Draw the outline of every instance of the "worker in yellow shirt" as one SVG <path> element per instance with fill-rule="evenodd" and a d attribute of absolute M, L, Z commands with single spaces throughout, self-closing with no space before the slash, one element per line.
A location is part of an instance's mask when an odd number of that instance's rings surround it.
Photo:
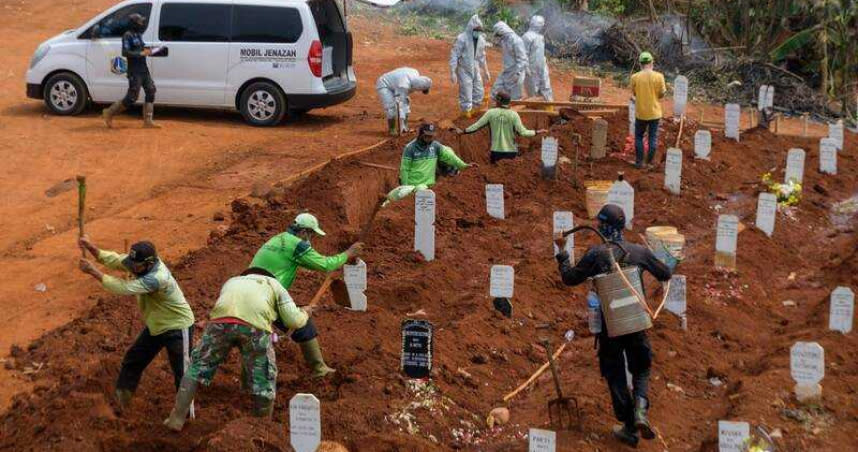
<path fill-rule="evenodd" d="M 653 70 L 654 59 L 651 53 L 643 51 L 638 58 L 643 69 L 632 76 L 630 85 L 632 93 L 632 99 L 635 103 L 635 147 L 636 155 L 635 166 L 640 169 L 645 165 L 651 165 L 657 146 L 658 129 L 660 120 L 663 116 L 660 101 L 664 96 L 666 91 L 666 86 L 663 74 Z M 648 152 L 645 159 L 644 154 L 643 138 L 645 134 L 648 135 Z"/>

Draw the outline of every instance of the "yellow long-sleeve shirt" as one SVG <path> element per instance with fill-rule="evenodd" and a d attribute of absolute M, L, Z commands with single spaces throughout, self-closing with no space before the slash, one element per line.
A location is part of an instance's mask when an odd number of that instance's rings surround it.
<path fill-rule="evenodd" d="M 665 80 L 663 74 L 653 70 L 644 70 L 632 75 L 630 85 L 635 98 L 635 115 L 637 120 L 650 120 L 659 119 L 663 117 L 660 99 L 664 97 L 666 90 Z"/>
<path fill-rule="evenodd" d="M 118 295 L 135 295 L 143 316 L 144 322 L 152 335 L 158 335 L 170 330 L 189 328 L 194 322 L 194 315 L 179 286 L 169 270 L 163 262 L 158 260 L 153 267 L 147 274 L 131 279 L 124 279 L 105 274 L 101 281 L 102 285 L 108 292 Z M 128 255 L 105 250 L 99 250 L 98 261 L 109 269 L 125 271 L 129 270 L 121 263 Z"/>
<path fill-rule="evenodd" d="M 254 274 L 250 275 L 233 277 L 226 282 L 222 288 L 220 295 L 210 314 L 212 320 L 224 318 L 236 318 L 248 323 L 257 329 L 271 333 L 271 323 L 279 318 L 289 329 L 297 329 L 306 325 L 308 315 L 302 310 L 297 307 L 289 294 L 275 278 Z"/>

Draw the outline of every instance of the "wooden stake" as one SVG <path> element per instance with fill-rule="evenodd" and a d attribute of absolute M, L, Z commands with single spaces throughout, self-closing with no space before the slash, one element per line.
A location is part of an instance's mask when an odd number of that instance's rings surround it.
<path fill-rule="evenodd" d="M 78 185 L 78 216 L 79 238 L 82 238 L 85 234 L 85 210 L 86 188 L 86 177 L 79 174 L 76 178 Z M 81 249 L 82 257 L 86 257 L 85 249 Z"/>

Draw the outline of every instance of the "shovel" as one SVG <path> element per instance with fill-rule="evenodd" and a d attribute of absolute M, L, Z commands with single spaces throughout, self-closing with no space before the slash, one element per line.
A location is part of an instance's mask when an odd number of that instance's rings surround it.
<path fill-rule="evenodd" d="M 333 272 L 327 277 L 332 279 L 329 284 L 334 301 L 338 306 L 349 308 L 351 307 L 351 301 L 348 294 L 348 290 L 345 281 L 342 279 L 333 279 Z M 375 217 L 382 207 L 386 197 L 382 196 L 380 200 L 376 204 L 372 213 L 369 219 L 364 225 L 360 232 L 356 241 L 358 242 L 362 242 L 371 229 L 371 227 Z"/>
<path fill-rule="evenodd" d="M 581 422 L 580 409 L 576 398 L 570 398 L 564 397 L 561 388 L 559 377 L 551 351 L 550 341 L 545 338 L 542 342 L 547 354 L 550 367 L 558 396 L 556 399 L 549 401 L 548 405 L 549 417 L 551 425 L 558 430 L 571 430 L 574 424 L 580 430 Z M 574 406 L 574 412 L 575 420 L 573 420 L 573 404 Z"/>

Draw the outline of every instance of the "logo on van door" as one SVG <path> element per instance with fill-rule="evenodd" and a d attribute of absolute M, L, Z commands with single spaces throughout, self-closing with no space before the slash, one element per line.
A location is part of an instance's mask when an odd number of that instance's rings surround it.
<path fill-rule="evenodd" d="M 240 62 L 246 62 L 293 63 L 297 61 L 297 48 L 293 47 L 287 48 L 240 48 Z"/>
<path fill-rule="evenodd" d="M 111 59 L 110 68 L 111 66 L 111 72 L 116 75 L 122 75 L 127 73 L 127 61 L 124 57 L 116 56 Z"/>

